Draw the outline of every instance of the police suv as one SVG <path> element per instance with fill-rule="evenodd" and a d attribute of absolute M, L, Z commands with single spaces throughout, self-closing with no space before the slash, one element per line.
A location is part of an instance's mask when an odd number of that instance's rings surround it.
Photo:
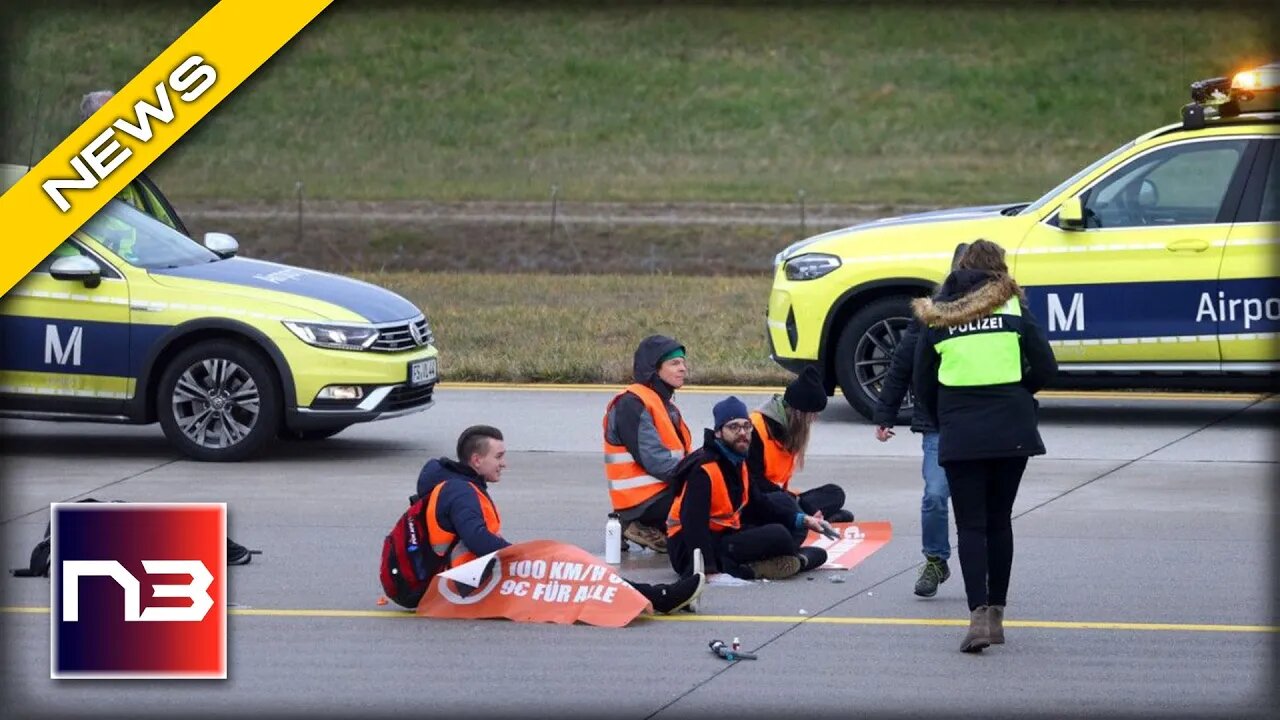
<path fill-rule="evenodd" d="M 330 437 L 352 424 L 422 411 L 431 405 L 439 358 L 427 317 L 408 300 L 376 286 L 326 273 L 237 257 L 238 243 L 227 234 L 207 233 L 203 246 L 191 239 L 171 205 L 145 177 L 138 178 L 0 299 L 0 417 L 129 423 L 159 422 L 166 436 L 183 453 L 198 460 L 231 461 L 247 458 L 278 437 L 302 440 Z M 0 192 L 14 184 L 27 168 L 0 164 Z"/>
<path fill-rule="evenodd" d="M 884 219 L 795 242 L 776 256 L 766 330 L 775 361 L 792 370 L 818 362 L 856 410 L 870 418 L 898 338 L 910 320 L 910 299 L 929 293 L 946 276 L 956 244 L 984 237 L 1005 246 L 1013 275 L 1027 291 L 1032 310 L 1045 327 L 1063 373 L 1057 385 L 1123 388 L 1172 386 L 1202 388 L 1271 386 L 1280 367 L 1276 332 L 1280 329 L 1280 252 L 1280 102 L 1280 62 L 1193 84 L 1181 122 L 1152 130 L 1105 155 L 1035 201 L 942 211 Z"/>

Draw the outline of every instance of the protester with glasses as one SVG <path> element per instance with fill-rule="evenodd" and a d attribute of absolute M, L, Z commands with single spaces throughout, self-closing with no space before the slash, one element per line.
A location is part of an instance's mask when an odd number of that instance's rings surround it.
<path fill-rule="evenodd" d="M 731 396 L 714 405 L 714 429 L 704 431 L 704 445 L 684 459 L 673 473 L 677 496 L 667 520 L 668 550 L 673 568 L 684 577 L 694 572 L 694 551 L 701 548 L 709 585 L 727 582 L 725 575 L 743 579 L 782 579 L 825 564 L 826 552 L 820 548 L 800 547 L 809 530 L 829 528 L 822 520 L 798 511 L 794 500 L 785 493 L 764 493 L 752 485 L 745 462 L 754 429 L 744 402 Z"/>

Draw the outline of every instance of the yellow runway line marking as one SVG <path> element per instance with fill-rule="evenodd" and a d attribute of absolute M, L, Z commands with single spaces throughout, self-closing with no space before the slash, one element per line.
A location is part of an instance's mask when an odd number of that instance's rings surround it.
<path fill-rule="evenodd" d="M 685 622 L 690 621 L 708 622 L 761 623 L 802 623 L 845 625 L 889 625 L 927 627 L 931 626 L 966 627 L 970 621 L 966 619 L 860 617 L 744 616 L 684 615 L 680 616 L 653 616 L 652 620 Z M 1030 621 L 1004 620 L 1005 627 L 1026 628 L 1080 630 L 1114 630 L 1137 631 L 1269 633 L 1280 632 L 1280 626 L 1251 625 L 1107 622 L 1067 621 Z"/>
<path fill-rule="evenodd" d="M 849 625 L 871 626 L 882 625 L 922 627 L 961 627 L 969 625 L 967 619 L 906 618 L 878 617 L 708 615 L 683 614 L 675 616 L 645 616 L 644 620 L 662 622 L 698 622 Z M 1005 620 L 1005 627 L 1068 630 L 1096 630 L 1242 633 L 1280 633 L 1280 627 L 1262 625 L 1200 624 L 1067 621 Z M 354 610 L 233 608 L 228 609 L 228 615 L 258 617 L 354 618 L 417 618 L 411 610 Z M 49 614 L 49 607 L 27 607 L 8 606 L 0 608 L 0 614 Z"/>
<path fill-rule="evenodd" d="M 1255 402 L 1261 400 L 1273 401 L 1279 398 L 1263 393 L 1224 393 L 1108 391 L 1087 391 L 1048 390 L 1038 393 L 1039 397 L 1070 399 L 1157 400 L 1172 401 L 1216 401 Z M 437 388 L 443 390 L 479 390 L 547 392 L 585 392 L 616 393 L 621 391 L 625 386 L 602 384 L 559 384 L 475 382 L 449 382 L 437 384 Z M 784 386 L 733 386 L 689 385 L 678 390 L 679 394 L 769 394 L 783 392 Z"/>

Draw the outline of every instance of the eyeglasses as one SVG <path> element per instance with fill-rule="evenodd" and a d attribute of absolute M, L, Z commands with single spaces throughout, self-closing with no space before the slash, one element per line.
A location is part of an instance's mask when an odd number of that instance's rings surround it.
<path fill-rule="evenodd" d="M 722 427 L 723 430 L 736 433 L 750 432 L 753 428 L 751 421 L 741 421 L 739 422 L 733 422 L 725 423 Z"/>

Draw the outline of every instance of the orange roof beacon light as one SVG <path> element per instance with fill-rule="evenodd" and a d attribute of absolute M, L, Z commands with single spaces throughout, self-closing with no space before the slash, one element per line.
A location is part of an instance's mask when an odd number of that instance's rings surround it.
<path fill-rule="evenodd" d="M 1201 129 L 1209 119 L 1234 117 L 1244 113 L 1273 112 L 1280 111 L 1280 101 L 1276 92 L 1280 87 L 1280 62 L 1273 62 L 1262 66 L 1241 71 L 1230 77 L 1219 77 L 1202 80 L 1191 83 L 1190 91 L 1193 102 L 1182 107 L 1182 118 L 1184 129 Z"/>

